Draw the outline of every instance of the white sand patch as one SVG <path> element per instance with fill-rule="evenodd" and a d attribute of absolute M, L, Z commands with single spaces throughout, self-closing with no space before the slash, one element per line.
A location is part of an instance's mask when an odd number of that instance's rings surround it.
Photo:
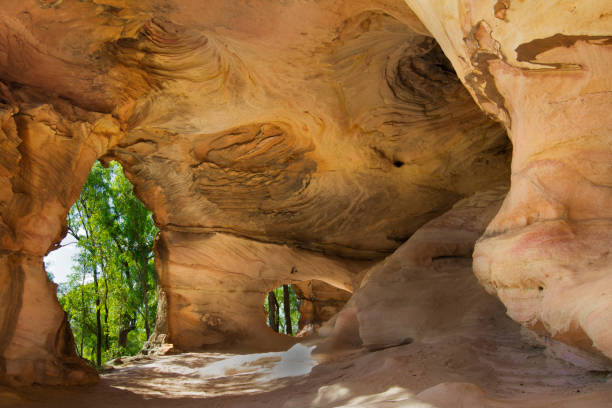
<path fill-rule="evenodd" d="M 287 352 L 281 353 L 281 360 L 273 369 L 269 379 L 274 379 L 299 376 L 305 375 L 310 373 L 313 367 L 317 365 L 317 363 L 311 356 L 312 352 L 316 346 L 307 347 L 299 343 L 289 349 Z"/>
<path fill-rule="evenodd" d="M 277 352 L 237 355 L 232 356 L 213 363 L 197 370 L 201 378 L 213 378 L 224 377 L 228 375 L 243 375 L 257 373 L 261 373 L 263 368 L 266 373 L 259 377 L 259 381 L 267 381 L 272 379 L 276 379 L 299 376 L 308 374 L 317 363 L 311 356 L 312 351 L 315 346 L 307 347 L 301 344 L 296 344 L 285 352 Z"/>

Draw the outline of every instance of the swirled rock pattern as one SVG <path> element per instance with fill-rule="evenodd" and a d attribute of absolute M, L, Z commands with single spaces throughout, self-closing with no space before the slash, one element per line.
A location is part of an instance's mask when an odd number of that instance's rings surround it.
<path fill-rule="evenodd" d="M 389 253 L 423 223 L 462 196 L 505 176 L 507 145 L 502 131 L 477 111 L 433 39 L 412 31 L 398 20 L 382 12 L 362 11 L 351 18 L 328 22 L 337 28 L 332 37 L 315 41 L 305 34 L 280 50 L 261 48 L 242 33 L 240 26 L 223 36 L 213 31 L 195 31 L 162 19 L 151 20 L 135 39 L 117 39 L 107 51 L 123 69 L 134 65 L 156 86 L 132 108 L 127 135 L 106 157 L 120 160 L 142 192 L 143 201 L 152 208 L 161 227 L 207 231 L 220 231 L 273 243 L 290 243 L 305 248 L 350 257 L 376 259 Z"/>

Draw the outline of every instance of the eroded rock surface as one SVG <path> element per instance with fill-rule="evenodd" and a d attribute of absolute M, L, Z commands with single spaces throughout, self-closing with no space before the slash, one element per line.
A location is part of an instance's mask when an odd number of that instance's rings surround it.
<path fill-rule="evenodd" d="M 493 190 L 478 193 L 457 203 L 451 210 L 426 224 L 390 256 L 367 272 L 359 289 L 352 300 L 355 305 L 360 338 L 364 346 L 374 350 L 451 334 L 458 330 L 465 330 L 465 326 L 471 326 L 475 336 L 481 326 L 481 320 L 488 314 L 489 309 L 497 307 L 495 298 L 485 299 L 474 276 L 466 271 L 465 265 L 471 261 L 471 255 L 475 243 L 499 208 L 507 190 L 504 186 Z"/>
<path fill-rule="evenodd" d="M 513 144 L 511 189 L 501 209 L 478 244 L 474 254 L 474 271 L 487 290 L 498 295 L 507 307 L 509 315 L 526 326 L 578 347 L 612 356 L 612 260 L 609 249 L 612 243 L 611 213 L 612 203 L 612 119 L 608 113 L 612 104 L 612 84 L 608 70 L 612 64 L 612 5 L 606 1 L 575 2 L 558 0 L 537 8 L 520 1 L 441 1 L 434 4 L 428 1 L 406 0 L 411 7 L 438 41 L 463 81 L 483 110 L 498 118 L 506 127 Z"/>
<path fill-rule="evenodd" d="M 238 22 L 223 37 L 213 31 L 189 32 L 201 36 L 195 51 L 184 56 L 184 64 L 211 65 L 208 82 L 183 67 L 159 79 L 164 83 L 162 91 L 154 89 L 132 112 L 127 136 L 106 156 L 123 162 L 146 204 L 152 208 L 161 229 L 227 233 L 273 243 L 289 243 L 307 249 L 356 258 L 379 258 L 391 252 L 424 222 L 445 210 L 459 198 L 505 176 L 507 144 L 502 130 L 478 112 L 432 38 L 415 33 L 395 18 L 380 12 L 355 10 L 342 18 L 328 14 L 337 2 L 325 6 L 310 4 L 319 24 L 326 24 L 335 29 L 321 32 L 312 27 L 302 35 L 277 45 L 278 37 L 254 41 Z M 172 50 L 175 39 L 165 36 L 183 34 L 186 28 L 167 21 L 155 21 L 144 27 L 145 33 L 130 41 L 130 47 L 149 49 L 156 40 Z M 273 30 L 287 29 L 297 17 L 295 6 L 283 9 L 283 20 Z M 241 18 L 257 18 L 248 7 Z M 116 53 L 129 42 L 118 41 Z"/>
<path fill-rule="evenodd" d="M 333 318 L 345 305 L 353 293 L 328 284 L 319 280 L 313 280 L 292 285 L 299 302 L 299 308 L 300 318 L 298 324 L 298 336 L 305 336 L 316 332 L 322 324 Z"/>
<path fill-rule="evenodd" d="M 161 233 L 157 244 L 159 283 L 167 298 L 166 333 L 158 326 L 156 335 L 166 334 L 165 341 L 182 350 L 224 349 L 262 351 L 277 350 L 295 343 L 297 339 L 276 333 L 266 325 L 264 299 L 269 291 L 283 284 L 305 282 L 315 279 L 324 281 L 331 285 L 350 291 L 355 287 L 358 273 L 372 263 L 323 256 L 319 254 L 275 244 L 262 243 L 221 233 L 206 234 L 165 231 Z"/>
<path fill-rule="evenodd" d="M 96 372 L 76 356 L 72 335 L 65 315 L 56 298 L 56 286 L 48 280 L 41 259 L 61 237 L 69 206 L 75 201 L 95 159 L 113 143 L 112 136 L 118 128 L 117 122 L 109 115 L 90 113 L 74 107 L 64 101 L 50 98 L 44 103 L 40 101 L 40 94 L 17 91 L 13 93 L 5 87 L 3 91 L 4 102 L 0 108 L 0 187 L 3 191 L 0 195 L 0 382 L 16 385 L 29 384 L 33 382 L 51 384 L 80 384 L 97 380 Z"/>

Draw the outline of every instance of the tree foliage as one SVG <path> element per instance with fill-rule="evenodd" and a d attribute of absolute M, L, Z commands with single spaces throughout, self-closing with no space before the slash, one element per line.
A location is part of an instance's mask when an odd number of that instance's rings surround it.
<path fill-rule="evenodd" d="M 106 169 L 98 161 L 93 167 L 79 198 L 70 210 L 67 221 L 69 234 L 74 237 L 80 250 L 74 261 L 73 271 L 69 276 L 69 281 L 58 288 L 60 302 L 68 314 L 74 335 L 77 351 L 81 356 L 100 365 L 106 361 L 121 355 L 132 355 L 138 352 L 150 334 L 155 321 L 156 305 L 156 277 L 154 268 L 152 247 L 157 230 L 154 225 L 151 214 L 134 195 L 131 184 L 124 175 L 121 166 L 112 161 Z"/>

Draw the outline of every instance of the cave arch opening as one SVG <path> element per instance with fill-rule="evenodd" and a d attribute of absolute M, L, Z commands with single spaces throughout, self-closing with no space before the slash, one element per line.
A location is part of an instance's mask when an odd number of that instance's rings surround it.
<path fill-rule="evenodd" d="M 352 293 L 320 280 L 313 279 L 305 281 L 291 283 L 280 285 L 268 292 L 264 301 L 265 320 L 268 327 L 278 333 L 290 336 L 303 337 L 316 333 L 323 324 L 330 320 L 341 310 L 351 297 Z"/>
<path fill-rule="evenodd" d="M 73 333 L 75 351 L 92 365 L 99 366 L 115 358 L 138 353 L 155 328 L 157 305 L 157 279 L 154 264 L 153 244 L 158 231 L 153 221 L 152 214 L 134 194 L 132 185 L 125 175 L 122 166 L 117 162 L 111 161 L 103 165 L 96 160 L 78 198 L 67 215 L 65 236 L 58 248 L 45 256 L 45 266 L 49 279 L 57 284 L 57 297 L 66 314 Z"/>

